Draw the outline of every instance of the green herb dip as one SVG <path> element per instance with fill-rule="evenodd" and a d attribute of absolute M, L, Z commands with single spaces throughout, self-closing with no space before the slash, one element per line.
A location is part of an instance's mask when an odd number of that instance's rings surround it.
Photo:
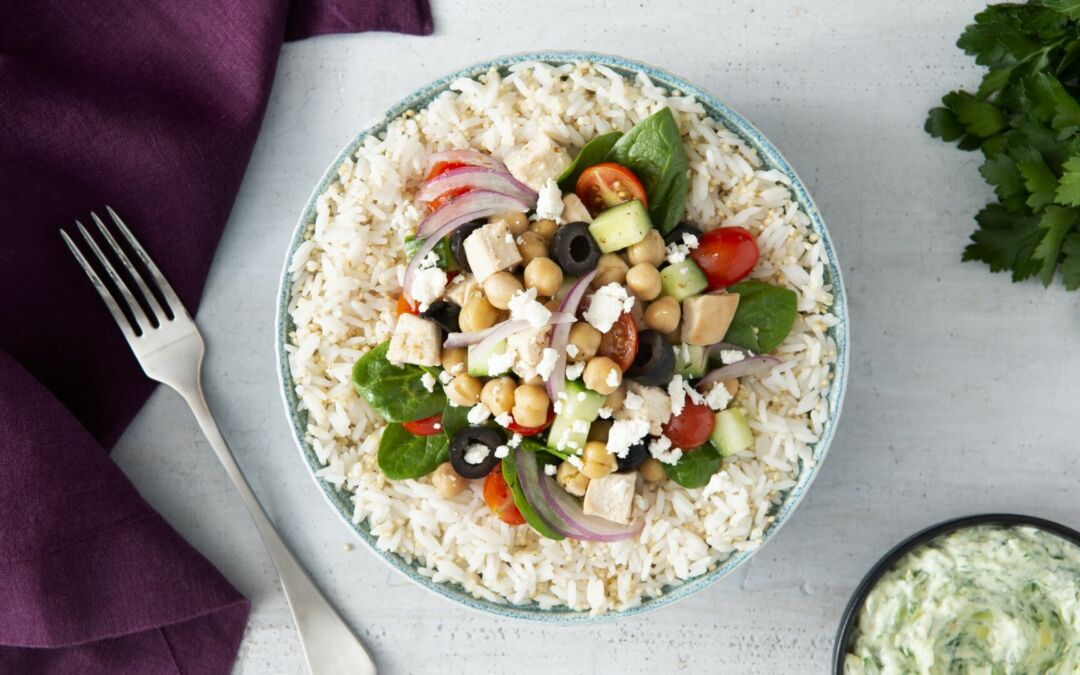
<path fill-rule="evenodd" d="M 985 525 L 962 529 L 929 541 L 903 557 L 894 569 L 885 574 L 866 597 L 845 663 L 845 674 L 956 673 L 1003 674 L 1080 674 L 1080 547 L 1062 538 L 1030 526 L 1010 527 Z"/>

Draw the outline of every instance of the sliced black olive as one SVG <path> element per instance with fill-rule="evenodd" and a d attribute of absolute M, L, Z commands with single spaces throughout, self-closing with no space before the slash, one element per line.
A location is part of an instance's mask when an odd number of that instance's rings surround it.
<path fill-rule="evenodd" d="M 675 355 L 673 346 L 660 332 L 653 330 L 644 330 L 639 333 L 638 338 L 639 342 L 637 354 L 631 366 L 626 372 L 626 376 L 643 385 L 663 386 L 670 382 L 675 372 Z"/>
<path fill-rule="evenodd" d="M 464 244 L 465 239 L 477 229 L 486 224 L 485 221 L 475 221 L 462 226 L 450 234 L 449 240 L 450 250 L 455 260 L 462 269 L 467 272 L 471 272 L 471 267 L 468 261 L 465 253 Z"/>
<path fill-rule="evenodd" d="M 664 238 L 665 245 L 669 245 L 673 243 L 680 244 L 684 244 L 682 234 L 690 234 L 696 237 L 700 238 L 703 234 L 702 230 L 686 221 L 680 221 Z"/>
<path fill-rule="evenodd" d="M 469 426 L 459 431 L 453 436 L 449 448 L 449 459 L 454 470 L 463 477 L 469 479 L 483 478 L 489 474 L 500 460 L 494 456 L 496 448 L 505 443 L 505 438 L 501 432 L 493 428 L 477 426 Z M 477 445 L 487 448 L 488 452 L 479 462 L 475 463 L 467 461 L 466 457 L 472 447 Z"/>
<path fill-rule="evenodd" d="M 443 300 L 439 300 L 431 304 L 426 311 L 421 312 L 422 317 L 432 320 L 442 328 L 446 333 L 459 332 L 459 321 L 460 307 L 454 303 Z"/>
<path fill-rule="evenodd" d="M 629 448 L 625 458 L 616 456 L 618 473 L 624 473 L 635 469 L 643 463 L 650 455 L 647 445 L 649 438 L 644 438 Z"/>
<path fill-rule="evenodd" d="M 589 231 L 587 223 L 578 221 L 566 224 L 558 229 L 551 241 L 549 249 L 550 256 L 562 269 L 565 275 L 580 276 L 595 269 L 600 256 L 599 247 Z"/>

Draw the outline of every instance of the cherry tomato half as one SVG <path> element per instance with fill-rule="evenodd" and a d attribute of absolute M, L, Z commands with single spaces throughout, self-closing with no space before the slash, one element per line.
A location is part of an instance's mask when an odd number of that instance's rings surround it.
<path fill-rule="evenodd" d="M 441 413 L 430 417 L 402 423 L 403 428 L 413 434 L 419 436 L 431 436 L 442 432 Z"/>
<path fill-rule="evenodd" d="M 415 315 L 419 313 L 417 308 L 411 305 L 403 293 L 398 299 L 395 308 L 396 316 L 399 316 L 403 314 L 413 314 Z"/>
<path fill-rule="evenodd" d="M 555 416 L 553 407 L 549 407 L 547 418 L 542 425 L 534 427 L 524 427 L 513 421 L 507 426 L 507 430 L 525 437 L 535 436 L 549 427 L 553 423 Z"/>
<path fill-rule="evenodd" d="M 502 474 L 501 463 L 500 461 L 484 480 L 483 495 L 485 502 L 492 512 L 496 514 L 503 522 L 513 525 L 520 525 L 526 522 L 514 503 L 512 493 Z"/>
<path fill-rule="evenodd" d="M 731 285 L 746 277 L 753 269 L 759 260 L 760 254 L 755 238 L 748 230 L 740 227 L 723 227 L 704 233 L 699 239 L 699 246 L 691 251 L 691 257 L 706 274 L 709 290 L 718 290 Z"/>
<path fill-rule="evenodd" d="M 603 333 L 597 354 L 613 359 L 619 367 L 624 372 L 630 368 L 634 361 L 638 350 L 638 331 L 630 313 L 623 313 L 608 332 Z"/>
<path fill-rule="evenodd" d="M 468 164 L 460 162 L 437 162 L 428 173 L 425 180 L 430 180 L 450 170 L 469 166 Z"/>
<path fill-rule="evenodd" d="M 697 448 L 707 442 L 712 432 L 715 421 L 714 413 L 704 403 L 695 403 L 686 398 L 681 414 L 674 416 L 663 426 L 663 433 L 672 443 L 676 447 L 686 450 Z"/>
<path fill-rule="evenodd" d="M 450 202 L 455 198 L 471 191 L 471 188 L 466 187 L 462 187 L 442 193 L 428 204 L 429 211 L 433 212 L 442 206 Z"/>
<path fill-rule="evenodd" d="M 637 199 L 641 201 L 644 206 L 648 206 L 646 191 L 640 181 L 628 168 L 613 162 L 604 162 L 588 168 L 580 176 L 576 185 L 575 192 L 592 215 L 619 204 Z"/>
<path fill-rule="evenodd" d="M 429 211 L 433 212 L 446 203 L 450 201 L 454 198 L 470 191 L 470 188 L 463 187 L 440 194 L 428 204 Z M 446 172 L 451 170 L 468 166 L 468 164 L 459 162 L 437 162 L 428 173 L 426 180 L 430 180 Z"/>

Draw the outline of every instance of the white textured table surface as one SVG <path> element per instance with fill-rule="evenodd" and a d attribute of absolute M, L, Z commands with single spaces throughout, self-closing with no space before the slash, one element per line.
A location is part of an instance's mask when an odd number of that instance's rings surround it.
<path fill-rule="evenodd" d="M 838 618 L 858 579 L 885 549 L 915 530 L 951 516 L 999 510 L 1042 515 L 1078 528 L 1076 403 L 1080 398 L 1080 295 L 1009 280 L 958 258 L 988 192 L 977 172 L 978 157 L 947 147 L 921 131 L 925 113 L 950 87 L 977 82 L 975 65 L 954 47 L 956 37 L 983 2 L 857 0 L 745 2 L 694 0 L 662 4 L 620 1 L 433 0 L 437 34 L 427 38 L 379 34 L 324 37 L 284 47 L 264 127 L 217 256 L 198 319 L 210 344 L 205 374 L 209 400 L 256 492 L 310 571 L 368 643 L 383 673 L 817 673 L 826 670 Z M 683 603 L 631 620 L 573 630 L 493 619 L 456 606 L 402 579 L 352 537 L 323 500 L 292 443 L 278 394 L 272 338 L 276 289 L 281 260 L 300 209 L 325 167 L 361 127 L 399 97 L 458 67 L 504 53 L 547 48 L 574 48 L 616 53 L 657 65 L 699 84 L 746 115 L 782 150 L 810 188 L 833 234 L 847 283 L 853 336 L 850 379 L 843 419 L 828 458 L 802 506 L 774 541 L 733 575 Z M 254 603 L 237 668 L 239 674 L 305 672 L 283 595 L 243 506 L 178 396 L 157 390 L 113 455 L 144 495 Z"/>

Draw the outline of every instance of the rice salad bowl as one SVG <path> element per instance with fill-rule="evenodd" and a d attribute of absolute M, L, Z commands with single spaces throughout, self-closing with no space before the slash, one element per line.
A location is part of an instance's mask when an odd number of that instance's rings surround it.
<path fill-rule="evenodd" d="M 840 413 L 847 362 L 846 310 L 840 274 L 827 232 L 805 189 L 777 151 L 743 118 L 696 87 L 647 65 L 593 53 L 553 52 L 516 55 L 477 65 L 431 84 L 394 107 L 343 151 L 313 194 L 298 226 L 283 271 L 276 336 L 283 394 L 299 447 L 329 501 L 357 534 L 394 567 L 422 585 L 466 605 L 505 616 L 575 623 L 636 613 L 685 597 L 727 574 L 762 546 L 793 511 L 823 460 Z M 429 316 L 432 299 L 424 301 L 406 240 L 423 233 L 439 208 L 421 200 L 433 179 L 431 159 L 466 151 L 530 184 L 514 167 L 514 152 L 539 138 L 565 153 L 559 172 L 594 138 L 629 130 L 669 110 L 688 166 L 685 205 L 676 207 L 696 235 L 669 243 L 656 267 L 673 268 L 717 228 L 742 228 L 760 253 L 744 282 L 783 290 L 793 307 L 789 330 L 765 355 L 724 342 L 701 350 L 717 357 L 713 389 L 729 388 L 708 416 L 734 410 L 744 421 L 746 442 L 725 450 L 718 426 L 706 445 L 718 452 L 713 469 L 695 482 L 668 480 L 679 460 L 705 449 L 678 451 L 665 436 L 639 440 L 640 457 L 630 465 L 623 447 L 609 478 L 632 475 L 623 516 L 591 515 L 564 522 L 543 504 L 523 505 L 514 476 L 506 475 L 514 496 L 525 520 L 510 520 L 491 503 L 490 483 L 500 464 L 541 456 L 537 480 L 571 489 L 562 472 L 586 474 L 580 445 L 558 450 L 523 452 L 522 434 L 505 432 L 492 457 L 477 444 L 455 449 L 457 435 L 442 443 L 439 470 L 404 479 L 389 479 L 379 451 L 386 422 L 354 374 L 360 360 L 388 344 L 394 352 L 399 313 Z M 557 412 L 568 396 L 547 377 L 558 357 L 558 382 L 572 388 L 574 344 L 563 339 L 542 352 L 548 365 L 521 377 L 517 397 L 527 381 L 548 392 Z M 685 374 L 654 389 L 671 392 L 673 410 L 704 403 L 702 371 Z M 497 326 L 469 333 L 455 311 L 446 335 L 478 349 L 518 315 L 502 311 Z M 572 322 L 577 305 L 570 274 L 557 295 L 551 290 L 546 320 Z M 445 392 L 454 407 L 452 372 L 437 373 L 437 359 L 404 368 L 424 368 L 423 389 Z M 529 229 L 552 208 L 546 186 L 514 184 L 529 196 Z M 488 480 L 463 480 L 452 468 L 467 476 L 480 460 L 497 464 Z M 620 536 L 576 537 L 601 521 Z M 450 433 L 450 406 L 425 434 Z M 470 423 L 497 427 L 487 414 L 473 417 L 483 402 L 468 410 Z M 604 406 L 604 435 L 623 418 Z M 646 331 L 640 292 L 635 319 L 644 345 Z M 689 328 L 689 298 L 682 301 L 684 341 Z M 701 295 L 711 303 L 718 294 L 708 267 L 710 285 Z M 435 252 L 422 251 L 421 269 L 434 267 Z M 627 318 L 637 290 L 626 280 L 627 298 Z M 658 197 L 650 193 L 650 212 L 657 226 Z M 552 340 L 562 326 L 550 325 L 540 334 Z M 442 289 L 461 271 L 446 276 L 436 270 Z M 616 371 L 603 379 L 614 386 L 624 374 Z M 677 355 L 688 351 L 667 333 Z M 443 472 L 461 485 L 448 491 Z M 730 365 L 747 358 L 759 367 Z M 504 427 L 512 416 L 492 415 Z M 559 228 L 570 229 L 564 218 L 554 216 Z M 565 211 L 574 197 L 571 180 Z"/>

